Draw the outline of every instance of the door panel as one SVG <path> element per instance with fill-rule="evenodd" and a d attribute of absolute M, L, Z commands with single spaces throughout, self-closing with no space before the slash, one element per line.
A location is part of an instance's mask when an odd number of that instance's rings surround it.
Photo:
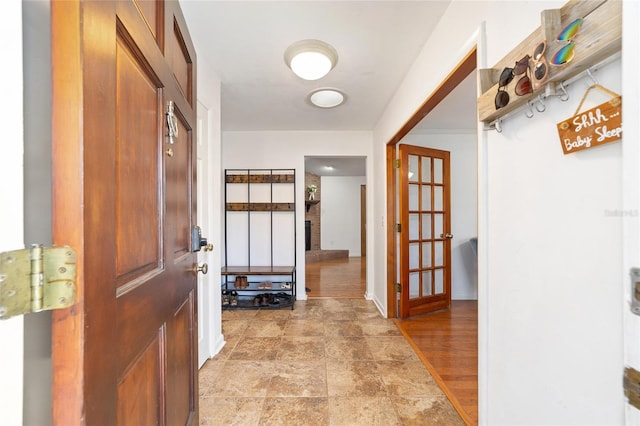
<path fill-rule="evenodd" d="M 112 1 L 52 2 L 53 63 L 54 177 L 54 243 L 71 245 L 78 250 L 79 300 L 71 312 L 54 312 L 53 340 L 54 384 L 53 418 L 55 424 L 197 424 L 197 343 L 195 254 L 191 252 L 191 231 L 196 214 L 194 152 L 196 114 L 185 94 L 195 93 L 194 52 L 177 1 Z M 175 141 L 169 142 L 166 115 L 168 101 L 174 101 L 179 134 Z M 180 33 L 181 46 L 164 46 L 163 34 Z M 176 72 L 175 49 L 184 62 Z M 177 72 L 190 87 L 179 87 Z"/>
<path fill-rule="evenodd" d="M 399 148 L 401 159 L 400 180 L 400 221 L 401 225 L 400 246 L 400 279 L 402 286 L 400 301 L 400 317 L 406 317 L 449 307 L 451 298 L 450 277 L 450 240 L 447 236 L 450 232 L 449 183 L 449 152 L 401 144 Z"/>

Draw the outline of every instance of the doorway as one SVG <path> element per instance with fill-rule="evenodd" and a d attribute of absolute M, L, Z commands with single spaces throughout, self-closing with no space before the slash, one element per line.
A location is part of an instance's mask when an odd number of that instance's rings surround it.
<path fill-rule="evenodd" d="M 460 414 L 472 423 L 477 422 L 478 389 L 477 378 L 478 354 L 477 339 L 468 340 L 465 347 L 447 345 L 444 332 L 457 342 L 456 331 L 463 329 L 455 321 L 461 321 L 465 330 L 477 329 L 478 316 L 477 311 L 477 258 L 474 250 L 477 233 L 477 214 L 478 208 L 477 185 L 478 162 L 477 151 L 477 120 L 475 112 L 476 84 L 476 51 L 474 47 L 387 145 L 387 182 L 388 252 L 387 301 L 389 317 L 402 317 L 394 284 L 401 281 L 401 265 L 399 259 L 401 238 L 394 228 L 394 224 L 399 222 L 400 175 L 409 171 L 394 168 L 394 160 L 398 157 L 399 143 L 428 148 L 451 151 L 451 194 L 452 234 L 453 251 L 458 251 L 458 268 L 452 272 L 452 308 L 433 314 L 425 314 L 398 322 L 399 327 L 406 332 L 406 337 L 413 342 L 417 351 L 422 354 L 426 364 Z M 463 102 L 473 113 L 468 129 L 461 132 L 449 131 L 445 129 L 429 128 L 429 119 L 447 119 L 439 116 L 442 105 L 450 101 Z M 439 361 L 421 347 L 411 333 L 426 333 L 433 327 L 438 330 L 438 337 L 429 343 L 433 349 L 446 356 L 442 357 L 450 372 L 442 375 L 438 369 Z M 459 367 L 467 370 L 457 376 L 466 377 L 469 381 L 461 384 L 456 382 L 454 370 Z M 473 284 L 460 286 L 461 276 L 469 273 L 467 281 Z M 462 115 L 458 108 L 453 118 L 460 120 Z M 464 200 L 465 192 L 474 192 L 473 197 Z M 403 283 L 401 290 L 408 291 L 409 283 Z M 456 98 L 466 94 L 466 100 Z M 460 393 L 456 389 L 472 390 Z M 473 360 L 467 359 L 469 354 L 473 355 Z M 456 215 L 463 218 L 455 221 Z M 417 321 L 420 328 L 415 329 Z"/>
<path fill-rule="evenodd" d="M 362 202 L 366 188 L 366 157 L 356 156 L 305 156 L 305 277 L 307 297 L 314 298 L 323 297 L 342 298 L 363 297 L 366 292 L 366 249 L 363 251 L 363 242 L 366 238 L 366 228 L 363 224 L 363 220 L 366 216 L 366 203 Z"/>

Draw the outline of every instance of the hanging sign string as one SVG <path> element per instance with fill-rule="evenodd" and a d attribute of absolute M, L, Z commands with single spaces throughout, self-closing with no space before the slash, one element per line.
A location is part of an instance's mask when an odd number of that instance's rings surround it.
<path fill-rule="evenodd" d="M 595 88 L 596 89 L 600 90 L 605 93 L 609 94 L 613 98 L 608 102 L 613 106 L 617 106 L 621 103 L 621 99 L 620 95 L 610 90 L 599 84 L 594 84 L 587 89 L 582 98 L 573 116 L 578 115 L 582 107 L 582 106 L 591 90 Z"/>

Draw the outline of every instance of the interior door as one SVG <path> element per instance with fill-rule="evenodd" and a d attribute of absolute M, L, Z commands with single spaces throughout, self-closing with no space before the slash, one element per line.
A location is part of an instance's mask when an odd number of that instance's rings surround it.
<path fill-rule="evenodd" d="M 197 360 L 197 296 L 191 230 L 196 218 L 195 127 L 196 119 L 195 90 L 195 52 L 177 1 L 77 1 L 57 0 L 52 3 L 53 132 L 53 236 L 55 244 L 73 246 L 78 254 L 78 303 L 71 309 L 53 313 L 53 423 L 66 424 L 198 424 Z M 174 115 L 169 114 L 169 101 L 173 102 Z"/>
<path fill-rule="evenodd" d="M 400 233 L 400 317 L 406 317 L 447 308 L 451 305 L 451 277 L 450 264 L 451 240 L 452 236 L 450 227 L 449 152 L 409 145 L 400 144 Z"/>

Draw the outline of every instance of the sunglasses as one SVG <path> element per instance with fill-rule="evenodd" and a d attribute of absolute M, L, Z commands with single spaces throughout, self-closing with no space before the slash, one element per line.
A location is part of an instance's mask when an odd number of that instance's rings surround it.
<path fill-rule="evenodd" d="M 509 67 L 504 68 L 500 76 L 498 83 L 498 91 L 494 100 L 496 110 L 505 107 L 510 101 L 509 93 L 503 89 L 505 87 L 513 80 L 515 76 L 525 74 L 525 76 L 520 79 L 516 85 L 515 93 L 520 96 L 532 92 L 531 82 L 529 78 L 526 74 L 529 68 L 530 55 L 526 55 L 516 63 L 513 68 Z"/>
<path fill-rule="evenodd" d="M 560 65 L 568 63 L 573 59 L 575 51 L 575 44 L 573 40 L 580 28 L 583 22 L 583 18 L 578 18 L 566 26 L 559 34 L 556 40 L 559 42 L 563 42 L 568 41 L 569 43 L 564 46 L 555 53 L 552 59 L 552 63 L 555 65 Z"/>
<path fill-rule="evenodd" d="M 535 79 L 534 86 L 537 87 L 545 81 L 547 76 L 548 68 L 544 54 L 546 50 L 546 41 L 542 41 L 536 48 L 532 57 L 533 63 L 533 75 Z"/>

